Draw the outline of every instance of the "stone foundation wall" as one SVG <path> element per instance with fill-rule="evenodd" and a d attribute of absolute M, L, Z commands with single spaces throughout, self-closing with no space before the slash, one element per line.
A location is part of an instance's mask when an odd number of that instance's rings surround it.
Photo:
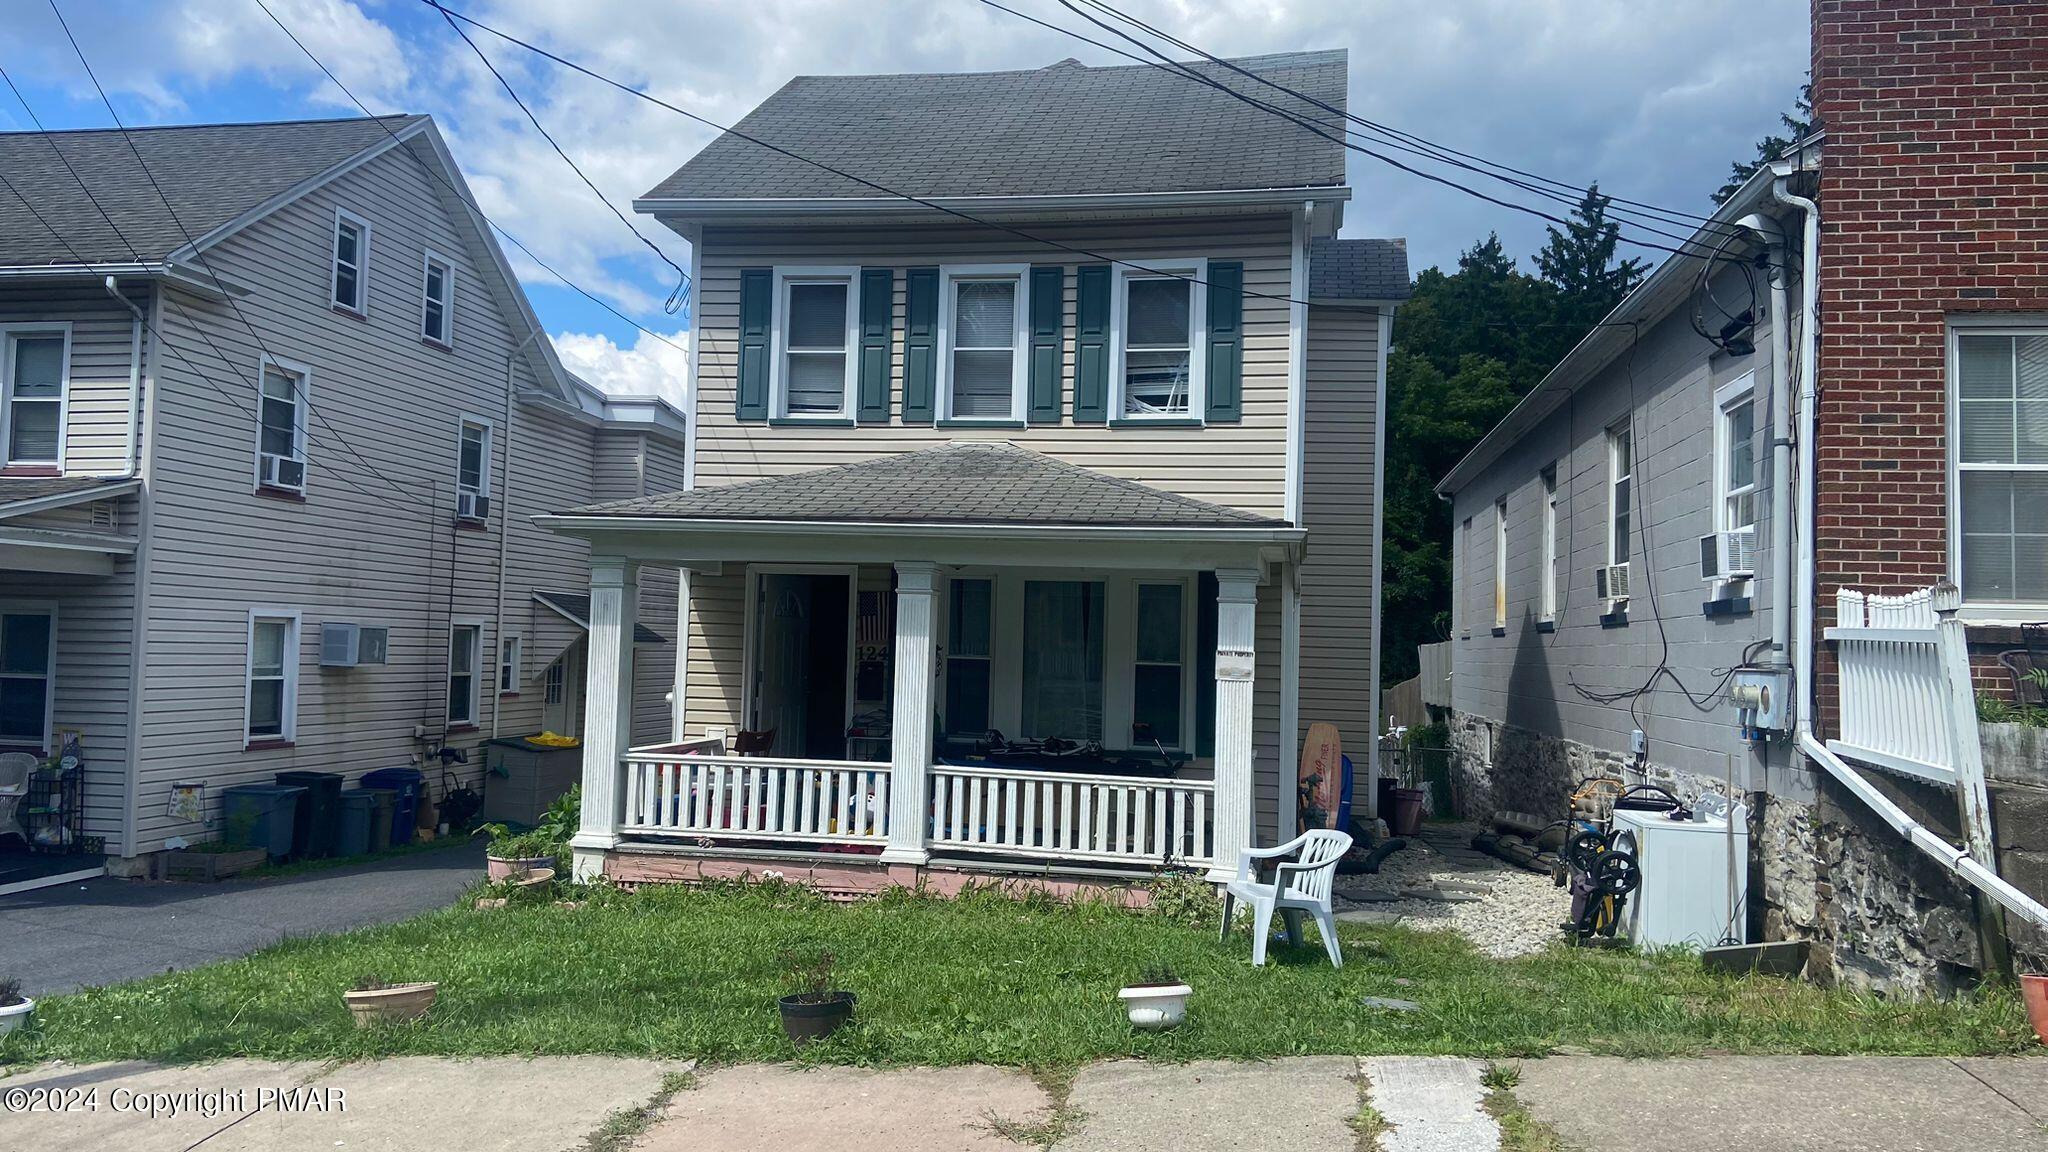
<path fill-rule="evenodd" d="M 1891 996 L 1945 995 L 1979 980 L 1983 962 L 1975 932 L 1973 891 L 1886 826 L 1861 802 L 1822 774 L 1814 796 L 1798 798 L 1751 788 L 1750 939 L 1811 941 L 1809 976 Z M 1649 763 L 1639 769 L 1626 756 L 1460 713 L 1450 717 L 1453 774 L 1462 816 L 1481 820 L 1500 808 L 1562 817 L 1578 781 L 1599 774 L 1662 785 L 1687 800 L 1727 783 Z M 2048 898 L 2048 731 L 1986 725 L 1984 741 L 2002 875 L 2038 899 Z M 1871 770 L 1865 775 L 1925 826 L 1960 842 L 1953 791 Z M 2039 972 L 2048 961 L 2048 936 L 2015 921 L 2008 930 L 2018 969 Z"/>

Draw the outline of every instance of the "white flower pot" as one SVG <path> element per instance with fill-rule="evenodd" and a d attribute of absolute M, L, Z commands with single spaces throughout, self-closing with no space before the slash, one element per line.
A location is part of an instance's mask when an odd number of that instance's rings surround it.
<path fill-rule="evenodd" d="M 34 1007 L 35 1001 L 29 998 L 24 998 L 19 1004 L 0 1006 L 0 1036 L 14 1030 L 27 1020 Z"/>
<path fill-rule="evenodd" d="M 1162 1030 L 1179 1025 L 1185 1019 L 1187 1000 L 1193 990 L 1186 984 L 1128 986 L 1119 992 L 1119 996 L 1125 1003 L 1131 1025 L 1143 1030 Z"/>

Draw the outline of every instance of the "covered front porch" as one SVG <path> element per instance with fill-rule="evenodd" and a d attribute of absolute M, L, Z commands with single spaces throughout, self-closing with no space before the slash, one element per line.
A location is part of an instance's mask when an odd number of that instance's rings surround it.
<path fill-rule="evenodd" d="M 1300 550 L 1300 532 L 1281 523 L 1107 479 L 1021 449 L 977 444 L 906 454 L 918 467 L 863 465 L 616 505 L 553 518 L 550 526 L 591 539 L 593 554 L 582 830 L 574 842 L 577 872 L 626 879 L 692 878 L 770 869 L 811 874 L 823 887 L 857 889 L 942 874 L 1025 871 L 1087 880 L 1175 866 L 1225 875 L 1259 828 L 1280 824 L 1279 594 Z M 617 705 L 627 691 L 635 584 L 642 564 L 687 570 L 675 741 L 633 748 Z M 907 507 L 935 463 L 955 493 L 935 519 L 892 521 L 871 516 L 879 487 Z M 1001 506 L 960 508 L 959 486 L 979 482 Z M 817 491 L 833 491 L 833 508 L 817 508 Z M 739 516 L 767 505 L 782 517 Z"/>

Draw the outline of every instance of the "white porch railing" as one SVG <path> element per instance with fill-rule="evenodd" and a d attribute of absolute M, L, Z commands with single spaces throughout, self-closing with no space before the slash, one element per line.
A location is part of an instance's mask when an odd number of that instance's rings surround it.
<path fill-rule="evenodd" d="M 1954 719 L 1933 589 L 1898 596 L 1877 596 L 1844 589 L 1837 593 L 1837 623 L 1824 634 L 1836 644 L 1840 690 L 1840 736 L 1827 744 L 1837 755 L 1952 787 L 1956 780 Z"/>
<path fill-rule="evenodd" d="M 940 764 L 932 767 L 932 846 L 1051 860 L 1144 864 L 1209 865 L 1215 852 L 1211 831 L 1214 785 L 1207 781 L 1106 776 Z"/>
<path fill-rule="evenodd" d="M 700 741 L 632 750 L 623 757 L 625 779 L 622 836 L 675 837 L 878 845 L 886 840 L 890 767 L 876 763 L 731 756 L 723 752 L 723 741 Z"/>

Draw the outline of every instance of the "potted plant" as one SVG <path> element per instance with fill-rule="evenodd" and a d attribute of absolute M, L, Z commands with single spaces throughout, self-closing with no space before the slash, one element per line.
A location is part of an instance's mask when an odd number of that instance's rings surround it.
<path fill-rule="evenodd" d="M 1161 1030 L 1177 1026 L 1185 1019 L 1187 1000 L 1192 991 L 1168 966 L 1156 965 L 1146 969 L 1138 982 L 1123 988 L 1118 997 L 1125 1002 L 1128 1017 L 1132 1025 L 1143 1030 Z"/>
<path fill-rule="evenodd" d="M 367 1028 L 384 1022 L 409 1022 L 421 1018 L 436 1000 L 438 986 L 436 982 L 422 982 L 391 984 L 375 976 L 365 976 L 358 979 L 343 997 L 359 1028 Z"/>
<path fill-rule="evenodd" d="M 2048 975 L 2038 974 L 2021 974 L 2020 979 L 2023 1003 L 2029 1020 L 2040 1042 L 2048 1045 Z"/>
<path fill-rule="evenodd" d="M 34 1000 L 22 995 L 20 980 L 11 978 L 0 978 L 0 1037 L 16 1029 L 27 1020 L 34 1008 Z"/>
<path fill-rule="evenodd" d="M 529 874 L 553 867 L 561 846 L 560 841 L 548 833 L 538 829 L 516 834 L 502 824 L 487 824 L 479 828 L 476 834 L 490 837 L 487 849 L 487 878 L 494 881 L 506 879 L 515 874 Z"/>
<path fill-rule="evenodd" d="M 831 952 L 785 953 L 783 959 L 790 985 L 797 990 L 778 999 L 783 1029 L 791 1041 L 800 1046 L 828 1036 L 851 1018 L 857 998 L 853 992 L 832 988 L 835 958 Z"/>

